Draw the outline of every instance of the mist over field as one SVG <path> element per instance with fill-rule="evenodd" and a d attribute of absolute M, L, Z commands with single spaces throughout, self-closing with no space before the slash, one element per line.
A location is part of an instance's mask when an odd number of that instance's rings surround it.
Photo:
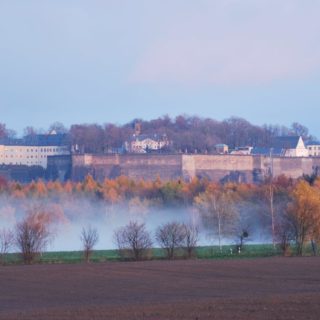
<path fill-rule="evenodd" d="M 165 223 L 174 221 L 182 223 L 191 224 L 199 229 L 199 245 L 208 245 L 217 244 L 217 234 L 212 233 L 204 222 L 198 210 L 192 205 L 180 207 L 169 207 L 153 205 L 147 205 L 139 201 L 133 201 L 134 203 L 125 200 L 122 204 L 111 205 L 99 200 L 83 197 L 70 198 L 66 197 L 58 198 L 32 198 L 16 199 L 10 196 L 2 196 L 0 199 L 0 229 L 5 228 L 14 230 L 16 223 L 22 220 L 32 208 L 41 208 L 50 214 L 50 229 L 52 236 L 50 243 L 47 249 L 49 251 L 63 251 L 82 250 L 82 245 L 80 239 L 80 234 L 83 227 L 92 226 L 98 230 L 99 240 L 95 249 L 113 249 L 117 247 L 114 241 L 114 231 L 126 225 L 131 221 L 136 221 L 140 223 L 145 223 L 147 229 L 153 237 L 157 227 Z M 250 230 L 250 241 L 253 243 L 265 243 L 270 241 L 270 236 L 268 232 L 268 227 L 262 225 L 261 221 L 255 220 L 255 216 L 251 211 L 258 209 L 252 205 L 244 207 L 239 208 L 240 216 L 244 218 L 251 225 Z M 236 236 L 231 236 L 223 239 L 223 244 L 233 244 L 236 240 Z M 248 218 L 251 212 L 252 218 Z M 158 246 L 155 242 L 153 246 Z"/>
<path fill-rule="evenodd" d="M 175 221 L 190 223 L 194 223 L 194 225 L 201 226 L 201 223 L 197 211 L 191 208 L 175 209 L 155 208 L 157 207 L 146 208 L 135 206 L 129 207 L 127 203 L 122 205 L 110 205 L 84 198 L 78 199 L 68 199 L 60 200 L 59 203 L 51 199 L 42 200 L 26 199 L 20 200 L 2 197 L 1 201 L 0 216 L 0 228 L 3 227 L 13 229 L 18 221 L 25 217 L 27 210 L 33 207 L 43 207 L 53 216 L 51 226 L 53 237 L 48 249 L 49 251 L 82 250 L 80 235 L 82 228 L 90 225 L 98 230 L 99 236 L 99 241 L 95 249 L 111 249 L 116 247 L 114 242 L 113 235 L 115 230 L 127 224 L 131 221 L 137 221 L 140 223 L 145 223 L 148 230 L 153 234 L 158 226 L 164 223 Z"/>

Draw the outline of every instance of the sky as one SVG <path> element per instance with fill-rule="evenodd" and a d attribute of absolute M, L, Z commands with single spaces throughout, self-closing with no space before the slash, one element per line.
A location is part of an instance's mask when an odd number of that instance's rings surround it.
<path fill-rule="evenodd" d="M 308 127 L 313 135 L 320 136 L 320 0 L 150 0 L 0 0 L 0 121 L 21 133 L 24 127 L 48 128 L 51 123 L 58 121 L 68 126 L 74 123 L 101 123 L 111 122 L 122 124 L 136 118 L 151 119 L 168 114 L 173 117 L 179 114 L 197 115 L 221 120 L 234 116 L 242 117 L 255 124 L 281 124 L 289 126 L 293 122 L 299 122 Z"/>

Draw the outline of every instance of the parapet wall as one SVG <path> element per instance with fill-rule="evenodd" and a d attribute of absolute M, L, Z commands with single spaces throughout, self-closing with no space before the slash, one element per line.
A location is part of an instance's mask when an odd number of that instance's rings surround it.
<path fill-rule="evenodd" d="M 235 155 L 149 155 L 141 154 L 119 155 L 72 155 L 72 179 L 76 181 L 82 180 L 89 173 L 96 179 L 101 181 L 106 178 L 115 178 L 121 175 L 125 175 L 131 178 L 138 179 L 155 180 L 158 176 L 163 180 L 175 179 L 180 177 L 188 180 L 195 176 L 204 177 L 217 182 L 224 181 L 257 182 L 261 180 L 269 173 L 273 172 L 274 177 L 283 174 L 296 179 L 304 174 L 312 174 L 315 168 L 320 166 L 320 158 L 292 158 L 255 156 Z"/>
<path fill-rule="evenodd" d="M 205 177 L 213 181 L 232 180 L 251 182 L 253 181 L 254 157 L 250 156 L 222 155 L 182 155 L 182 174 L 184 178 L 191 178 L 195 176 L 201 177 Z"/>
<path fill-rule="evenodd" d="M 166 180 L 174 179 L 180 177 L 182 173 L 182 155 L 144 155 L 136 154 L 134 155 L 74 155 L 72 158 L 73 165 L 72 178 L 77 181 L 82 180 L 88 172 L 96 179 L 100 181 L 104 180 L 106 178 L 115 178 L 121 175 L 125 175 L 134 179 L 140 179 L 153 180 L 159 176 L 161 179 Z"/>

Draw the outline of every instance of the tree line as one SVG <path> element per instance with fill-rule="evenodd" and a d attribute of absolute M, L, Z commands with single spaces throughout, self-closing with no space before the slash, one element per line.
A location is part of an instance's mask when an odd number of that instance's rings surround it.
<path fill-rule="evenodd" d="M 180 115 L 174 118 L 164 116 L 148 121 L 141 119 L 135 119 L 123 125 L 119 125 L 111 123 L 99 124 L 74 124 L 67 128 L 62 124 L 57 122 L 52 124 L 47 130 L 39 130 L 29 126 L 24 131 L 24 135 L 27 136 L 54 130 L 58 133 L 66 134 L 68 143 L 76 147 L 80 152 L 93 153 L 120 152 L 124 144 L 135 132 L 136 123 L 140 125 L 142 134 L 155 135 L 161 136 L 165 134 L 172 143 L 165 151 L 174 153 L 178 152 L 199 153 L 211 153 L 215 151 L 215 145 L 221 143 L 227 144 L 231 149 L 244 146 L 252 146 L 269 147 L 273 138 L 277 136 L 296 135 L 302 136 L 305 141 L 317 139 L 310 134 L 308 128 L 299 123 L 295 122 L 289 127 L 277 125 L 264 125 L 260 126 L 252 124 L 243 118 L 233 117 L 222 121 L 218 121 L 210 118 L 203 118 L 195 116 Z M 0 138 L 9 137 L 13 137 L 17 134 L 12 130 L 7 128 L 5 124 L 0 124 Z"/>
<path fill-rule="evenodd" d="M 194 179 L 189 183 L 179 180 L 164 182 L 159 179 L 149 182 L 131 180 L 123 176 L 115 180 L 107 180 L 100 185 L 89 175 L 83 183 L 36 182 L 23 186 L 11 183 L 1 189 L 2 195 L 16 197 L 27 196 L 33 199 L 53 197 L 58 204 L 61 197 L 87 197 L 93 201 L 99 201 L 113 207 L 117 201 L 125 201 L 129 208 L 134 205 L 140 213 L 152 206 L 160 206 L 185 208 L 191 207 L 198 212 L 203 226 L 206 232 L 222 250 L 223 239 L 236 239 L 240 247 L 256 230 L 257 226 L 263 226 L 263 231 L 270 239 L 274 246 L 280 248 L 286 254 L 294 252 L 298 255 L 303 255 L 306 244 L 310 242 L 314 256 L 317 254 L 320 241 L 320 177 L 306 177 L 296 180 L 281 176 L 275 179 L 270 179 L 260 185 L 230 183 L 223 185 L 204 180 Z M 154 243 L 165 249 L 168 258 L 173 258 L 176 248 L 184 248 L 190 258 L 197 243 L 199 232 L 198 226 L 174 221 L 158 227 L 154 242 L 145 225 L 131 220 L 129 224 L 115 231 L 114 238 L 120 253 L 129 254 L 132 259 L 144 259 Z M 50 228 L 57 214 L 43 205 L 29 208 L 23 219 L 17 222 L 14 230 L 2 229 L 0 233 L 0 252 L 3 257 L 14 243 L 26 263 L 30 263 L 45 249 L 53 235 Z M 89 260 L 91 250 L 99 238 L 96 230 L 85 226 L 81 234 L 86 260 Z"/>

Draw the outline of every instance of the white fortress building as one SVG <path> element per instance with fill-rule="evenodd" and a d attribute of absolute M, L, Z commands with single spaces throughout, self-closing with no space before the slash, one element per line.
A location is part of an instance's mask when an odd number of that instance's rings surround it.
<path fill-rule="evenodd" d="M 312 141 L 307 144 L 307 148 L 309 153 L 309 156 L 314 157 L 320 157 L 320 142 L 316 141 Z"/>
<path fill-rule="evenodd" d="M 66 135 L 62 134 L 58 134 L 53 131 L 49 134 L 32 135 L 19 139 L 9 139 L 11 138 L 0 139 L 0 165 L 15 165 L 36 166 L 40 166 L 46 169 L 47 167 L 47 160 L 49 156 L 66 155 L 70 155 L 70 151 L 66 141 Z"/>
<path fill-rule="evenodd" d="M 303 140 L 301 136 L 281 136 L 279 137 L 275 137 L 272 142 L 271 147 L 256 147 L 252 149 L 251 154 L 252 155 L 276 156 L 281 157 L 309 157 L 309 152 L 305 145 Z"/>
<path fill-rule="evenodd" d="M 170 145 L 170 141 L 168 140 L 166 135 L 158 136 L 159 135 L 134 134 L 130 139 L 129 141 L 125 142 L 125 150 L 130 153 L 147 153 L 151 151 L 155 151 L 163 149 L 165 147 Z"/>

